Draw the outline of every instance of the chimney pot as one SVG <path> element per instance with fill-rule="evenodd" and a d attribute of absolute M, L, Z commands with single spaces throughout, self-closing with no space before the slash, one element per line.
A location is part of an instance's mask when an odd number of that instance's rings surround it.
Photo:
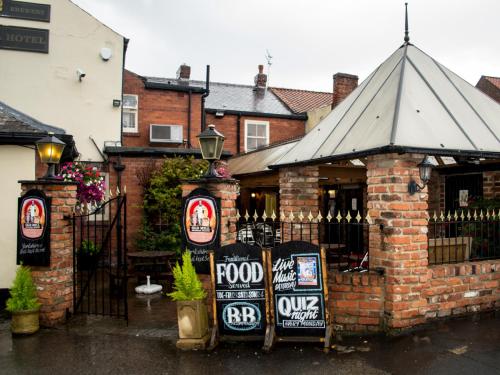
<path fill-rule="evenodd" d="M 189 80 L 190 78 L 191 67 L 187 65 L 185 63 L 181 65 L 180 66 L 177 71 L 177 79 L 184 80 Z"/>
<path fill-rule="evenodd" d="M 267 85 L 267 75 L 263 73 L 264 66 L 262 65 L 258 65 L 258 69 L 259 73 L 255 76 L 254 80 L 256 89 L 265 89 Z"/>
<path fill-rule="evenodd" d="M 334 108 L 342 101 L 353 91 L 357 88 L 358 84 L 358 76 L 350 74 L 344 73 L 337 73 L 333 75 L 333 89 L 332 108 Z"/>

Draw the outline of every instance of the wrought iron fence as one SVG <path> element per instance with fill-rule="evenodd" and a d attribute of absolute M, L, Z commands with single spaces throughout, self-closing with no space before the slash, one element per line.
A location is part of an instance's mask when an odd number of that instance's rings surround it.
<path fill-rule="evenodd" d="M 95 211 L 88 213 L 74 214 L 72 218 L 73 224 L 73 249 L 74 271 L 73 275 L 74 313 L 81 313 L 122 317 L 128 320 L 127 295 L 127 270 L 126 195 L 118 195 L 99 206 Z"/>
<path fill-rule="evenodd" d="M 429 222 L 428 248 L 429 254 L 429 264 L 438 264 L 457 263 L 467 261 L 494 259 L 500 258 L 500 210 L 476 210 L 472 211 L 468 210 L 461 210 L 453 213 L 449 212 L 446 216 L 442 211 L 438 216 L 435 212 Z"/>
<path fill-rule="evenodd" d="M 297 214 L 290 212 L 288 216 L 281 212 L 279 218 L 274 211 L 269 217 L 265 212 L 260 216 L 256 213 L 251 217 L 247 211 L 243 217 L 238 213 L 236 217 L 236 241 L 266 247 L 272 247 L 284 242 L 299 240 L 317 244 L 326 249 L 329 268 L 344 271 L 356 271 L 363 272 L 368 270 L 369 228 L 371 221 L 369 215 L 363 218 L 358 211 L 354 217 L 350 212 L 333 217 L 329 213 L 326 217 L 319 213 L 315 217 L 311 212 L 306 216 L 301 212 Z"/>

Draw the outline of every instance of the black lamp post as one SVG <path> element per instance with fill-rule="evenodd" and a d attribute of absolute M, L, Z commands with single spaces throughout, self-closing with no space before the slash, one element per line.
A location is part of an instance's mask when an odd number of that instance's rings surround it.
<path fill-rule="evenodd" d="M 426 155 L 420 164 L 418 164 L 420 178 L 423 184 L 422 186 L 418 185 L 415 180 L 411 180 L 408 185 L 408 191 L 410 195 L 412 195 L 424 189 L 430 179 L 432 169 L 434 165 L 430 161 L 428 156 Z"/>
<path fill-rule="evenodd" d="M 64 150 L 66 144 L 53 135 L 55 133 L 49 132 L 47 136 L 37 141 L 36 144 L 40 159 L 42 163 L 46 163 L 48 166 L 47 172 L 42 179 L 57 179 L 55 175 L 55 164 L 58 164 L 61 158 L 63 150 Z"/>
<path fill-rule="evenodd" d="M 209 169 L 205 175 L 206 178 L 211 178 L 218 177 L 214 170 L 213 162 L 220 159 L 222 153 L 225 137 L 219 132 L 215 129 L 215 125 L 211 124 L 203 132 L 198 135 L 199 141 L 203 159 L 210 161 Z"/>

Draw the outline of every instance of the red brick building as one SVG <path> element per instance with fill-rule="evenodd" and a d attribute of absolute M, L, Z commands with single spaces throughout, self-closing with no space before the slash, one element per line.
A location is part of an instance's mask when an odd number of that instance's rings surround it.
<path fill-rule="evenodd" d="M 176 78 L 166 78 L 141 76 L 126 70 L 124 74 L 123 105 L 123 124 L 121 145 L 108 145 L 106 152 L 114 164 L 126 166 L 118 182 L 118 175 L 111 176 L 111 186 L 117 185 L 126 186 L 129 202 L 128 218 L 130 227 L 129 236 L 131 249 L 142 219 L 142 188 L 140 181 L 152 170 L 158 167 L 164 157 L 189 156 L 201 158 L 197 136 L 207 124 L 213 124 L 226 137 L 223 157 L 252 151 L 291 139 L 301 138 L 306 132 L 306 125 L 309 129 L 330 111 L 334 97 L 331 93 L 286 89 L 267 88 L 267 77 L 261 64 L 252 85 L 211 82 L 207 86 L 205 81 L 190 80 L 191 68 L 184 64 L 179 67 Z M 347 96 L 344 84 L 339 95 Z M 357 85 L 357 76 L 343 75 L 354 78 Z"/>

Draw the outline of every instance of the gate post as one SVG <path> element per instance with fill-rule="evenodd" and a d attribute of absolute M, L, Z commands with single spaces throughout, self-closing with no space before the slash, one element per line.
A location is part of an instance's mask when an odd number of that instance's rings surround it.
<path fill-rule="evenodd" d="M 21 185 L 21 196 L 32 189 L 43 191 L 45 195 L 52 198 L 50 221 L 50 265 L 46 267 L 36 266 L 30 266 L 34 282 L 36 286 L 38 299 L 41 304 L 40 313 L 40 325 L 50 327 L 66 321 L 66 313 L 73 310 L 73 256 L 71 215 L 76 204 L 76 196 L 77 184 L 72 182 L 37 180 L 39 181 L 19 181 Z"/>
<path fill-rule="evenodd" d="M 423 155 L 415 154 L 386 154 L 369 156 L 367 160 L 367 182 L 369 215 L 376 223 L 382 225 L 382 239 L 379 227 L 374 225 L 370 226 L 370 243 L 369 254 L 370 268 L 382 267 L 385 272 L 385 317 L 388 330 L 396 332 L 400 330 L 424 323 L 427 301 L 423 290 L 428 287 L 428 211 L 428 197 L 427 188 L 413 195 L 408 193 L 408 184 L 412 178 L 418 181 L 419 175 L 418 163 L 422 161 Z"/>
<path fill-rule="evenodd" d="M 216 198 L 220 198 L 221 204 L 221 222 L 220 226 L 221 230 L 221 246 L 231 244 L 236 242 L 236 233 L 237 229 L 236 222 L 236 200 L 239 194 L 239 181 L 232 178 L 227 179 L 219 178 L 203 178 L 196 180 L 189 180 L 183 181 L 182 188 L 182 198 L 186 197 L 193 191 L 198 188 L 204 188 Z M 213 300 L 211 281 L 211 275 L 198 275 L 203 286 L 207 293 L 206 304 L 210 317 L 212 313 L 212 298 Z"/>

